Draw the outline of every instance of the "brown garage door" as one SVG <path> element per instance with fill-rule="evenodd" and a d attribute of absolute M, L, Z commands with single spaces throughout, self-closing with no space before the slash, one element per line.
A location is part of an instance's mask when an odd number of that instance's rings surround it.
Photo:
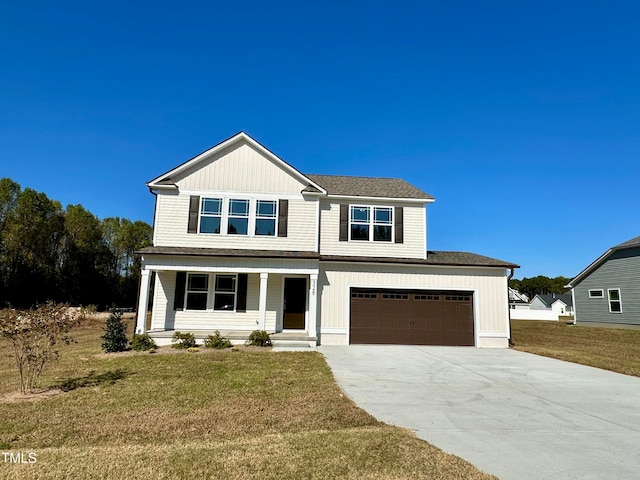
<path fill-rule="evenodd" d="M 351 288 L 350 334 L 350 344 L 390 344 L 474 346 L 473 292 L 456 291 L 403 290 Z"/>

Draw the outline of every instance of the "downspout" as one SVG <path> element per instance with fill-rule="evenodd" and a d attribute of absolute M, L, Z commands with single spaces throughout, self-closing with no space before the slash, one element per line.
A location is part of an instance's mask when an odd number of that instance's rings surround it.
<path fill-rule="evenodd" d="M 513 347 L 514 343 L 512 342 L 511 333 L 512 330 L 511 325 L 511 310 L 509 302 L 509 281 L 513 278 L 515 270 L 515 268 L 514 267 L 510 267 L 510 273 L 507 279 L 507 291 L 508 313 L 508 326 L 509 330 L 508 335 L 509 335 L 508 342 L 509 347 Z"/>

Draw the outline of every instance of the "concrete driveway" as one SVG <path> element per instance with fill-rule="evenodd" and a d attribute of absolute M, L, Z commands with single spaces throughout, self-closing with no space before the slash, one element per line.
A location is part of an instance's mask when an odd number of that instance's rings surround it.
<path fill-rule="evenodd" d="M 472 463 L 482 470 L 506 480 L 527 479 L 640 479 L 640 379 L 506 349 L 481 349 L 462 347 L 365 346 L 353 345 L 346 347 L 322 346 L 317 349 L 324 354 L 339 384 L 350 398 L 378 419 L 414 430 L 419 437 Z"/>

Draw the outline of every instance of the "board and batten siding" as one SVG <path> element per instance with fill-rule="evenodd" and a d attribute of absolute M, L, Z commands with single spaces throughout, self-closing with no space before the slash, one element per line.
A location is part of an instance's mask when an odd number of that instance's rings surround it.
<path fill-rule="evenodd" d="M 258 328 L 259 316 L 259 295 L 260 281 L 259 274 L 248 274 L 247 285 L 247 299 L 246 312 L 209 311 L 201 311 L 173 310 L 175 288 L 176 272 L 164 271 L 158 273 L 154 296 L 154 303 L 152 313 L 151 329 L 184 331 L 197 330 L 213 330 L 252 331 Z M 272 332 L 276 330 L 276 325 L 281 317 L 282 275 L 270 275 L 267 284 L 266 330 Z"/>
<path fill-rule="evenodd" d="M 330 202 L 322 200 L 320 206 L 321 225 L 320 230 L 320 255 L 368 256 L 406 258 L 416 258 L 423 259 L 426 255 L 426 212 L 424 204 L 403 204 L 397 203 L 364 201 L 360 202 L 354 200 L 341 202 Z M 350 205 L 403 207 L 403 243 L 364 241 L 340 241 L 340 204 Z"/>
<path fill-rule="evenodd" d="M 289 194 L 300 193 L 307 185 L 269 159 L 244 142 L 235 144 L 200 162 L 191 169 L 184 172 L 172 179 L 181 190 L 199 190 L 225 192 L 240 192 L 270 194 Z"/>
<path fill-rule="evenodd" d="M 632 248 L 613 252 L 607 260 L 577 285 L 574 289 L 574 295 L 576 323 L 640 324 L 640 248 Z M 614 289 L 619 287 L 622 304 L 622 313 L 609 313 L 608 289 Z M 604 296 L 600 298 L 589 298 L 589 291 L 593 289 L 602 289 Z"/>
<path fill-rule="evenodd" d="M 508 347 L 509 332 L 507 284 L 505 268 L 426 267 L 364 264 L 354 263 L 323 263 L 319 279 L 321 291 L 321 344 L 346 344 L 348 340 L 350 303 L 350 287 L 375 288 L 410 289 L 465 290 L 474 292 L 474 305 L 475 327 L 477 341 L 476 346 L 483 347 Z"/>
<path fill-rule="evenodd" d="M 156 200 L 156 219 L 154 227 L 154 246 L 163 246 L 213 248 L 238 248 L 270 250 L 317 251 L 317 235 L 316 230 L 318 206 L 316 198 L 304 199 L 301 194 L 298 199 L 289 199 L 288 204 L 287 237 L 201 234 L 188 233 L 188 223 L 190 195 L 186 193 L 174 194 L 158 193 Z M 238 198 L 242 198 L 242 194 L 238 194 Z"/>

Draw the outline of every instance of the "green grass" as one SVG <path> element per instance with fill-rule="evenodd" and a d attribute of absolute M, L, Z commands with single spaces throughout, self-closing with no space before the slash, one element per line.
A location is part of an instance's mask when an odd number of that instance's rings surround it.
<path fill-rule="evenodd" d="M 201 349 L 196 354 L 164 348 L 164 353 L 133 353 L 104 355 L 100 353 L 101 323 L 87 321 L 76 331 L 77 344 L 61 348 L 61 360 L 43 375 L 42 386 L 64 390 L 56 395 L 26 402 L 17 394 L 18 382 L 9 350 L 0 343 L 0 452 L 36 452 L 37 463 L 21 465 L 0 463 L 0 479 L 124 478 L 174 479 L 178 478 L 279 479 L 313 478 L 380 479 L 428 478 L 433 479 L 491 479 L 467 462 L 421 440 L 408 430 L 383 424 L 353 404 L 338 388 L 323 357 L 317 353 L 274 353 L 266 349 L 248 349 L 237 352 Z"/>
<path fill-rule="evenodd" d="M 563 323 L 552 322 L 513 320 L 512 325 L 512 340 L 515 345 L 514 349 L 567 361 L 609 370 L 627 375 L 640 376 L 640 331 L 632 330 L 568 325 Z"/>

